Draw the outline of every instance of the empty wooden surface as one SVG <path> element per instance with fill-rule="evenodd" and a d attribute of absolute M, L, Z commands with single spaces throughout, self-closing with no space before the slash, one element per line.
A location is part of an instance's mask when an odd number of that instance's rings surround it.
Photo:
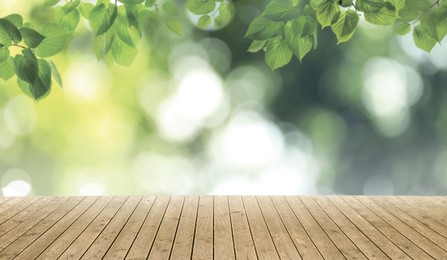
<path fill-rule="evenodd" d="M 0 259 L 223 259 L 447 259 L 447 197 L 369 196 L 210 196 L 160 196 L 134 197 L 48 197 L 0 198 Z"/>

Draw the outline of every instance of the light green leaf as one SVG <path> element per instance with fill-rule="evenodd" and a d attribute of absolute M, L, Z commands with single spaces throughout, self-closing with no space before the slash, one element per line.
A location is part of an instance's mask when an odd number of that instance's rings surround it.
<path fill-rule="evenodd" d="M 321 24 L 322 28 L 329 26 L 335 22 L 338 18 L 340 14 L 340 8 L 338 4 L 331 1 L 325 1 L 325 2 L 319 5 L 317 9 L 317 14 L 316 16 L 319 23 Z"/>
<path fill-rule="evenodd" d="M 37 79 L 38 75 L 38 61 L 36 57 L 32 51 L 28 49 L 25 49 L 22 51 L 23 55 L 16 55 L 15 58 L 17 72 L 17 76 L 22 80 L 27 82 L 32 83 Z"/>
<path fill-rule="evenodd" d="M 385 4 L 384 0 L 357 0 L 356 2 L 356 6 L 357 10 L 367 13 L 376 12 L 380 10 Z"/>
<path fill-rule="evenodd" d="M 268 66 L 273 70 L 281 67 L 289 63 L 293 55 L 286 42 L 279 37 L 269 40 L 266 46 L 265 60 Z"/>
<path fill-rule="evenodd" d="M 385 2 L 389 2 L 391 4 L 395 7 L 396 11 L 398 11 L 403 8 L 405 4 L 405 0 L 385 0 Z"/>
<path fill-rule="evenodd" d="M 215 1 L 209 0 L 187 0 L 186 5 L 187 9 L 193 13 L 194 14 L 200 15 L 203 14 L 208 14 L 214 10 L 216 5 Z"/>
<path fill-rule="evenodd" d="M 289 0 L 272 0 L 266 7 L 262 15 L 263 16 L 271 20 L 276 21 L 287 21 L 293 19 L 295 19 L 299 14 L 299 10 L 297 6 L 293 6 L 291 1 Z"/>
<path fill-rule="evenodd" d="M 212 21 L 210 16 L 208 15 L 204 15 L 199 18 L 197 26 L 200 28 L 205 29 L 209 27 Z"/>
<path fill-rule="evenodd" d="M 308 36 L 316 33 L 317 27 L 317 23 L 315 19 L 309 16 L 301 16 L 296 19 L 292 21 L 289 21 L 286 25 L 286 32 L 289 31 L 289 32 L 294 31 L 294 33 L 300 37 Z"/>
<path fill-rule="evenodd" d="M 74 10 L 69 13 L 63 16 L 59 22 L 67 31 L 71 33 L 74 32 L 78 25 L 80 21 L 80 13 L 78 10 Z"/>
<path fill-rule="evenodd" d="M 60 0 L 44 0 L 44 5 L 47 7 L 49 7 L 57 4 Z"/>
<path fill-rule="evenodd" d="M 339 43 L 345 42 L 351 39 L 354 33 L 359 21 L 359 16 L 356 12 L 352 10 L 348 10 L 341 13 L 340 17 L 336 23 L 332 25 L 332 29 L 333 31 L 336 35 Z"/>
<path fill-rule="evenodd" d="M 246 33 L 245 37 L 247 37 L 256 40 L 265 40 L 276 37 L 277 36 L 283 34 L 284 24 L 283 22 L 274 22 L 269 20 L 269 19 L 262 17 L 256 17 L 250 25 Z"/>
<path fill-rule="evenodd" d="M 267 40 L 260 41 L 254 40 L 250 45 L 248 49 L 246 50 L 249 52 L 250 52 L 254 53 L 259 51 L 263 49 L 265 46 L 267 42 Z"/>
<path fill-rule="evenodd" d="M 168 18 L 166 21 L 166 26 L 173 32 L 178 35 L 182 35 L 183 31 L 183 28 L 181 23 L 178 19 L 172 18 Z"/>
<path fill-rule="evenodd" d="M 31 48 L 36 48 L 45 38 L 45 36 L 44 36 L 35 30 L 30 28 L 24 27 L 23 27 L 18 30 L 20 31 L 24 41 L 27 46 Z"/>
<path fill-rule="evenodd" d="M 9 21 L 15 25 L 16 27 L 20 27 L 23 26 L 23 19 L 21 15 L 17 14 L 12 14 L 10 15 L 9 15 L 3 18 L 4 19 L 8 20 Z"/>
<path fill-rule="evenodd" d="M 286 41 L 290 49 L 298 58 L 301 61 L 308 52 L 313 49 L 314 45 L 314 37 L 316 37 L 317 22 L 311 17 L 307 16 L 299 16 L 296 20 L 288 22 L 285 27 L 285 33 Z"/>
<path fill-rule="evenodd" d="M 145 1 L 143 0 L 117 0 L 120 2 L 126 4 L 137 4 L 142 3 Z"/>
<path fill-rule="evenodd" d="M 423 13 L 431 9 L 431 5 L 429 1 L 413 0 L 405 0 L 405 3 L 403 7 L 399 11 L 398 15 L 400 18 L 400 20 L 408 22 L 418 18 Z"/>
<path fill-rule="evenodd" d="M 398 24 L 395 30 L 396 33 L 400 35 L 404 35 L 410 32 L 411 30 L 411 25 L 409 23 L 405 22 Z"/>
<path fill-rule="evenodd" d="M 12 57 L 8 57 L 6 60 L 1 63 L 0 64 L 0 78 L 4 79 L 2 80 L 7 80 L 9 79 L 16 74 L 16 68 L 14 59 Z"/>
<path fill-rule="evenodd" d="M 178 14 L 178 9 L 177 4 L 172 1 L 168 0 L 163 5 L 163 9 L 166 13 L 171 15 L 173 16 L 177 16 Z"/>
<path fill-rule="evenodd" d="M 1 27 L 0 31 L 4 30 L 3 31 L 3 33 L 6 33 L 11 40 L 16 43 L 19 43 L 22 39 L 22 37 L 19 30 L 18 29 L 13 23 L 8 20 L 4 19 L 0 19 L 0 27 Z M 0 32 L 1 35 L 2 32 Z"/>
<path fill-rule="evenodd" d="M 115 39 L 115 34 L 110 31 L 106 33 L 101 35 L 94 38 L 93 42 L 93 46 L 94 52 L 98 60 L 100 60 L 105 57 L 105 56 L 110 50 Z"/>
<path fill-rule="evenodd" d="M 156 1 L 157 0 L 146 0 L 145 5 L 147 7 L 151 7 L 155 5 Z"/>
<path fill-rule="evenodd" d="M 81 14 L 85 19 L 89 19 L 90 17 L 90 15 L 91 11 L 96 7 L 93 4 L 89 3 L 81 3 L 78 9 L 80 9 L 79 10 Z"/>
<path fill-rule="evenodd" d="M 62 8 L 65 14 L 67 14 L 71 12 L 76 9 L 79 5 L 80 4 L 80 0 L 73 0 L 73 1 L 66 3 Z"/>
<path fill-rule="evenodd" d="M 52 61 L 48 61 L 51 71 L 51 73 L 53 77 L 56 81 L 60 87 L 63 87 L 63 84 L 61 76 L 56 66 Z"/>
<path fill-rule="evenodd" d="M 91 11 L 89 19 L 91 28 L 95 33 L 98 36 L 108 31 L 113 24 L 117 16 L 117 6 L 113 4 L 110 4 L 108 8 L 103 4 L 101 4 L 97 6 Z"/>
<path fill-rule="evenodd" d="M 7 60 L 10 54 L 10 52 L 8 48 L 4 47 L 0 48 L 0 63 L 2 63 L 6 60 Z"/>
<path fill-rule="evenodd" d="M 133 62 L 137 54 L 137 49 L 131 46 L 130 46 L 118 39 L 116 39 L 113 43 L 111 48 L 112 54 L 116 63 L 120 65 L 126 66 L 130 66 Z"/>
<path fill-rule="evenodd" d="M 234 16 L 235 12 L 235 10 L 233 5 L 234 4 L 222 2 L 224 3 L 221 3 L 218 9 L 219 13 L 220 14 L 216 17 L 214 22 L 215 24 L 216 29 L 219 29 L 224 27 L 230 23 Z"/>
<path fill-rule="evenodd" d="M 46 37 L 39 45 L 36 49 L 36 54 L 41 57 L 47 57 L 52 56 L 62 51 L 65 46 L 67 39 L 70 34 L 64 30 L 60 26 L 53 24 L 46 24 L 36 29 L 41 34 Z"/>
<path fill-rule="evenodd" d="M 437 40 L 430 36 L 430 35 L 420 23 L 419 25 L 418 25 L 414 28 L 413 33 L 413 39 L 416 46 L 421 49 L 427 51 L 425 52 L 430 52 L 437 42 Z"/>
<path fill-rule="evenodd" d="M 388 3 L 384 5 L 377 11 L 375 12 L 364 13 L 365 17 L 366 21 L 367 21 L 373 24 L 382 25 L 389 25 L 393 23 L 398 17 L 395 8 L 390 4 Z"/>

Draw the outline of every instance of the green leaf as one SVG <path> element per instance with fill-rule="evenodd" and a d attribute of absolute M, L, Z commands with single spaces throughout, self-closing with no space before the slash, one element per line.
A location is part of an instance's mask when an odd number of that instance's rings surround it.
<path fill-rule="evenodd" d="M 352 10 L 348 10 L 341 13 L 339 20 L 334 24 L 332 25 L 332 29 L 333 31 L 336 35 L 338 40 L 338 44 L 344 42 L 345 42 L 351 39 L 354 33 L 359 21 L 359 16 L 356 12 Z"/>
<path fill-rule="evenodd" d="M 425 52 L 430 52 L 437 42 L 437 40 L 430 36 L 430 34 L 425 30 L 426 28 L 420 24 L 414 28 L 413 33 L 413 39 L 416 46 L 421 49 L 427 51 Z"/>
<path fill-rule="evenodd" d="M 61 88 L 63 86 L 63 82 L 62 81 L 61 76 L 56 66 L 52 61 L 48 61 L 51 71 L 51 73 L 53 77 L 56 81 Z"/>
<path fill-rule="evenodd" d="M 22 37 L 19 30 L 18 29 L 13 23 L 6 19 L 0 19 L 0 26 L 2 29 L 0 29 L 0 31 L 3 30 L 3 33 L 6 33 L 13 42 L 18 43 L 22 40 Z"/>
<path fill-rule="evenodd" d="M 183 31 L 183 27 L 181 22 L 177 19 L 173 18 L 168 18 L 166 21 L 166 25 L 168 28 L 170 30 L 176 34 L 178 35 L 182 35 Z"/>
<path fill-rule="evenodd" d="M 308 52 L 313 49 L 314 45 L 314 37 L 316 37 L 317 22 L 311 17 L 307 16 L 299 16 L 296 20 L 288 22 L 285 27 L 285 33 L 286 41 L 290 49 L 298 58 L 301 61 Z"/>
<path fill-rule="evenodd" d="M 317 14 L 316 16 L 319 23 L 321 24 L 322 28 L 324 28 L 333 24 L 338 18 L 340 14 L 340 8 L 338 4 L 330 1 L 326 1 L 324 2 L 318 6 L 317 10 Z"/>
<path fill-rule="evenodd" d="M 80 0 L 73 0 L 73 1 L 66 3 L 62 8 L 65 14 L 67 14 L 71 12 L 76 9 L 79 5 L 80 4 Z"/>
<path fill-rule="evenodd" d="M 163 5 L 163 9 L 166 13 L 171 15 L 173 16 L 177 16 L 178 14 L 178 8 L 176 4 L 172 1 L 167 0 Z"/>
<path fill-rule="evenodd" d="M 67 39 L 70 34 L 64 30 L 60 26 L 53 24 L 46 24 L 36 29 L 38 32 L 45 36 L 45 38 L 39 45 L 36 49 L 36 54 L 40 57 L 47 57 L 52 56 L 62 51 L 65 46 Z"/>
<path fill-rule="evenodd" d="M 408 22 L 413 20 L 418 19 L 421 14 L 431 9 L 431 5 L 429 1 L 413 0 L 405 0 L 405 3 L 403 7 L 399 11 L 398 15 L 400 18 L 400 20 Z"/>
<path fill-rule="evenodd" d="M 357 0 L 356 2 L 356 6 L 357 10 L 367 13 L 376 12 L 380 10 L 385 4 L 384 0 Z"/>
<path fill-rule="evenodd" d="M 6 60 L 7 60 L 10 54 L 10 52 L 8 48 L 4 47 L 0 48 L 0 63 L 2 63 Z"/>
<path fill-rule="evenodd" d="M 17 79 L 17 83 L 24 93 L 36 100 L 39 100 L 48 95 L 51 89 L 52 82 L 51 79 L 51 68 L 49 64 L 46 60 L 40 59 L 38 61 L 38 68 L 39 72 L 38 77 L 34 82 L 30 83 L 23 80 L 19 78 Z"/>
<path fill-rule="evenodd" d="M 9 21 L 17 27 L 19 27 L 23 26 L 23 19 L 21 15 L 17 14 L 13 14 L 9 15 L 3 18 L 4 19 L 8 20 Z"/>
<path fill-rule="evenodd" d="M 377 11 L 375 12 L 364 13 L 365 17 L 366 21 L 367 21 L 373 24 L 382 25 L 389 25 L 393 23 L 398 17 L 395 8 L 390 4 L 388 3 L 384 5 Z"/>
<path fill-rule="evenodd" d="M 78 9 L 83 17 L 86 19 L 88 19 L 90 18 L 90 14 L 95 7 L 93 4 L 89 3 L 81 3 Z"/>
<path fill-rule="evenodd" d="M 398 11 L 403 8 L 405 4 L 405 0 L 385 0 L 385 2 L 387 2 L 391 4 L 395 7 L 396 11 Z"/>
<path fill-rule="evenodd" d="M 299 11 L 298 6 L 293 6 L 291 1 L 289 0 L 274 0 L 269 3 L 262 14 L 262 16 L 274 21 L 287 21 L 293 19 L 294 19 L 299 15 Z"/>
<path fill-rule="evenodd" d="M 214 10 L 216 5 L 215 1 L 209 0 L 187 0 L 186 5 L 187 9 L 194 14 L 200 15 L 204 14 L 208 14 Z"/>
<path fill-rule="evenodd" d="M 105 56 L 110 50 L 115 39 L 115 34 L 110 31 L 106 33 L 101 35 L 94 38 L 93 42 L 93 46 L 94 52 L 98 60 L 100 60 L 105 57 Z"/>
<path fill-rule="evenodd" d="M 409 23 L 405 22 L 398 24 L 395 30 L 396 33 L 400 35 L 404 35 L 410 32 L 411 30 L 411 25 Z"/>
<path fill-rule="evenodd" d="M 283 22 L 274 22 L 266 18 L 262 17 L 256 17 L 250 25 L 246 33 L 245 37 L 247 37 L 256 40 L 265 40 L 276 37 L 277 36 L 283 34 L 284 24 Z"/>
<path fill-rule="evenodd" d="M 44 0 L 44 6 L 48 7 L 56 5 L 60 0 Z"/>
<path fill-rule="evenodd" d="M 199 18 L 197 26 L 200 28 L 205 29 L 209 27 L 212 21 L 210 16 L 208 15 L 204 15 Z"/>
<path fill-rule="evenodd" d="M 71 33 L 74 32 L 78 25 L 80 21 L 80 12 L 77 10 L 75 10 L 63 16 L 59 22 L 67 31 Z"/>
<path fill-rule="evenodd" d="M 289 63 L 293 55 L 286 42 L 279 37 L 269 40 L 266 46 L 265 60 L 268 66 L 273 70 L 281 67 Z"/>
<path fill-rule="evenodd" d="M 137 4 L 142 3 L 145 1 L 143 0 L 117 0 L 120 2 L 126 4 Z"/>
<path fill-rule="evenodd" d="M 348 7 L 352 6 L 353 2 L 353 0 L 339 0 L 338 3 L 340 6 L 344 7 Z"/>
<path fill-rule="evenodd" d="M 22 80 L 27 82 L 32 83 L 37 79 L 38 75 L 38 61 L 36 57 L 32 51 L 28 49 L 25 49 L 22 51 L 23 55 L 16 55 L 15 58 L 17 72 L 17 76 Z"/>
<path fill-rule="evenodd" d="M 45 38 L 45 36 L 44 36 L 35 30 L 30 28 L 24 27 L 23 27 L 19 29 L 20 32 L 26 45 L 31 48 L 36 48 Z"/>
<path fill-rule="evenodd" d="M 101 4 L 97 6 L 91 11 L 89 19 L 90 25 L 92 29 L 95 33 L 98 36 L 108 31 L 113 24 L 117 16 L 117 6 L 113 4 L 110 4 L 108 8 L 103 4 Z"/>
<path fill-rule="evenodd" d="M 216 29 L 219 29 L 224 27 L 230 23 L 234 16 L 235 12 L 235 10 L 233 4 L 224 2 L 220 4 L 219 9 L 218 7 L 219 14 L 215 19 L 215 25 Z"/>
<path fill-rule="evenodd" d="M 157 0 L 146 0 L 145 5 L 147 7 L 151 7 L 155 5 L 156 1 Z"/>
<path fill-rule="evenodd" d="M 130 66 L 133 62 L 137 54 L 137 49 L 131 46 L 130 46 L 118 39 L 116 39 L 113 43 L 111 49 L 113 57 L 116 63 L 120 65 L 126 66 Z"/>
<path fill-rule="evenodd" d="M 248 49 L 246 50 L 249 52 L 250 52 L 254 53 L 259 51 L 263 49 L 265 46 L 267 42 L 267 40 L 260 41 L 254 40 L 250 45 Z"/>
<path fill-rule="evenodd" d="M 0 64 L 0 78 L 1 78 L 6 81 L 16 74 L 16 68 L 14 59 L 12 57 L 8 57 L 6 60 L 1 63 Z"/>

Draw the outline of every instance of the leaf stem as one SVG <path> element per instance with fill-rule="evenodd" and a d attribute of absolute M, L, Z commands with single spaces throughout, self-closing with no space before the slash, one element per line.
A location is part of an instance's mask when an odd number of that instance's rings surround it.
<path fill-rule="evenodd" d="M 23 49 L 27 49 L 27 47 L 22 45 L 16 44 L 11 44 L 11 46 L 18 47 Z"/>

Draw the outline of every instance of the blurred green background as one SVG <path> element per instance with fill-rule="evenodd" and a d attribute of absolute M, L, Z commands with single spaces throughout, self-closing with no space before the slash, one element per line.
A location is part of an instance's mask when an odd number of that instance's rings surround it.
<path fill-rule="evenodd" d="M 109 66 L 97 61 L 91 48 L 92 38 L 86 22 L 81 23 L 65 51 L 51 59 L 59 66 L 65 86 L 61 89 L 54 84 L 51 95 L 37 103 L 20 92 L 14 80 L 0 82 L 0 195 L 128 195 L 153 194 L 447 194 L 447 41 L 427 54 L 415 48 L 411 36 L 394 36 L 392 27 L 372 26 L 362 22 L 350 43 L 337 45 L 335 37 L 328 29 L 319 32 L 319 46 L 300 63 L 296 59 L 286 67 L 273 72 L 265 65 L 262 53 L 251 54 L 245 51 L 251 42 L 243 37 L 250 21 L 262 11 L 262 0 L 244 0 L 235 2 L 236 16 L 228 26 L 218 31 L 196 29 L 193 22 L 186 22 L 183 36 L 175 36 L 164 28 L 154 29 L 140 42 L 138 56 L 132 67 Z M 32 21 L 46 18 L 40 0 L 30 1 L 0 1 L 0 16 L 18 12 Z"/>

